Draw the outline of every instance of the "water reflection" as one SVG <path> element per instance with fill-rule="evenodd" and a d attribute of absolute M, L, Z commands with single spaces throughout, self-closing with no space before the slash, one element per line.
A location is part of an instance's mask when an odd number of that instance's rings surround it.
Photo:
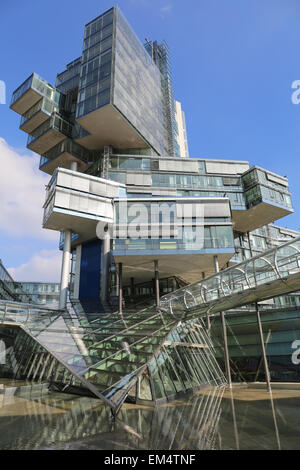
<path fill-rule="evenodd" d="M 300 449 L 300 390 L 274 390 L 271 396 L 266 390 L 235 387 L 231 390 L 220 387 L 202 390 L 193 396 L 154 408 L 150 406 L 125 404 L 115 422 L 112 418 L 110 409 L 97 399 L 25 388 L 19 388 L 15 395 L 7 394 L 0 384 L 0 449 L 36 449 L 40 448 L 75 449 L 104 449 L 108 450 L 127 449 L 177 450 L 184 449 Z"/>

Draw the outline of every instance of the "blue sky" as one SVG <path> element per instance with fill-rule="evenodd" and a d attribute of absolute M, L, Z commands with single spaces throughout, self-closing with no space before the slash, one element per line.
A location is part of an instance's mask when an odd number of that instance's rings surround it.
<path fill-rule="evenodd" d="M 118 4 L 141 40 L 145 38 L 167 40 L 171 53 L 175 96 L 182 104 L 186 114 L 190 156 L 245 160 L 289 177 L 295 212 L 277 223 L 295 229 L 300 229 L 300 186 L 299 182 L 300 164 L 300 105 L 291 104 L 292 82 L 300 78 L 300 0 L 172 0 L 119 0 Z M 33 71 L 54 84 L 57 71 L 62 71 L 67 63 L 81 54 L 84 24 L 115 4 L 110 1 L 53 0 L 48 4 L 35 0 L 2 0 L 0 10 L 1 67 L 0 79 L 6 83 L 8 101 L 13 90 Z M 6 204 L 5 212 L 0 206 L 0 256 L 8 267 L 15 268 L 14 275 L 23 277 L 31 268 L 37 276 L 48 269 L 48 277 L 55 278 L 58 272 L 57 234 L 44 231 L 39 228 L 42 215 L 43 187 L 48 178 L 35 170 L 39 159 L 26 149 L 26 135 L 18 129 L 20 118 L 5 105 L 0 105 L 0 158 L 2 162 L 0 181 L 0 200 Z M 32 192 L 27 188 L 33 178 L 37 180 Z M 23 221 L 22 214 L 26 212 L 25 204 L 31 208 Z M 4 197 L 4 187 L 7 194 L 11 188 L 11 196 Z"/>

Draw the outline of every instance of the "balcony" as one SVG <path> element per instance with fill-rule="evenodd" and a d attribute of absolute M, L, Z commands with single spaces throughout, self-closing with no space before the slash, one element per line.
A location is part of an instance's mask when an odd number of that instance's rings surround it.
<path fill-rule="evenodd" d="M 103 224 L 112 223 L 114 218 L 113 203 L 113 198 L 119 195 L 121 185 L 115 182 L 91 176 L 81 173 L 59 168 L 54 173 L 46 189 L 46 201 L 44 205 L 44 216 L 43 227 L 49 229 L 63 231 L 67 228 L 80 236 L 80 243 L 96 236 L 96 227 L 99 222 L 103 222 Z"/>
<path fill-rule="evenodd" d="M 36 74 L 34 72 L 31 76 L 26 79 L 24 83 L 17 88 L 13 93 L 10 108 L 14 111 L 21 115 L 23 115 L 27 112 L 44 97 L 48 98 L 50 100 L 58 103 L 59 99 L 61 95 L 52 85 L 48 83 Z"/>
<path fill-rule="evenodd" d="M 90 162 L 91 154 L 88 150 L 80 146 L 70 139 L 66 139 L 58 144 L 43 155 L 40 160 L 40 164 L 39 168 L 46 173 L 52 175 L 56 168 L 61 167 L 66 169 L 70 168 L 71 162 L 77 161 L 78 167 L 78 171 L 84 172 L 88 167 Z"/>
<path fill-rule="evenodd" d="M 40 126 L 46 121 L 50 118 L 51 114 L 58 111 L 59 107 L 57 103 L 46 98 L 43 98 L 39 101 L 22 116 L 20 124 L 20 129 L 27 133 L 31 134 Z"/>
<path fill-rule="evenodd" d="M 287 179 L 258 167 L 253 167 L 242 175 L 242 179 L 244 190 L 244 194 L 246 206 L 246 211 L 238 211 L 233 209 L 232 213 L 235 224 L 235 230 L 242 232 L 246 232 L 251 231 L 275 221 L 293 212 L 293 208 L 289 191 Z"/>
<path fill-rule="evenodd" d="M 54 113 L 51 117 L 36 129 L 32 134 L 28 136 L 27 147 L 31 150 L 41 155 L 45 154 L 48 151 L 64 140 L 65 140 L 67 136 L 71 136 L 72 132 L 72 125 L 68 122 L 61 118 L 58 114 Z"/>

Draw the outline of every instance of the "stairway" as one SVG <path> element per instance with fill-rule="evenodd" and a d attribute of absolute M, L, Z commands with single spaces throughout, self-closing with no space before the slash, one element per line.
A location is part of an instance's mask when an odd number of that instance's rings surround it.
<path fill-rule="evenodd" d="M 83 306 L 77 303 L 65 311 L 53 310 L 23 303 L 0 301 L 0 331 L 13 326 L 21 330 L 19 345 L 14 354 L 17 359 L 18 373 L 22 371 L 33 380 L 41 380 L 57 384 L 63 389 L 69 387 L 85 387 L 111 407 L 115 414 L 137 382 L 145 395 L 153 399 L 172 399 L 178 392 L 197 388 L 203 385 L 223 385 L 225 380 L 213 354 L 211 341 L 206 333 L 201 317 L 208 313 L 215 313 L 300 289 L 300 237 L 293 241 L 275 248 L 199 282 L 177 290 L 161 298 L 161 305 L 158 309 L 154 305 L 141 311 L 122 314 L 98 312 L 96 303 Z"/>

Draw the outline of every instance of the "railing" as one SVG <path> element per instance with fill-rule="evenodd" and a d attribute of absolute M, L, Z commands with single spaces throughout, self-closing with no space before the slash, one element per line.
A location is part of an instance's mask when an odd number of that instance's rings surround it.
<path fill-rule="evenodd" d="M 36 321 L 40 318 L 43 319 L 47 318 L 50 322 L 56 316 L 62 313 L 62 310 L 56 310 L 38 305 L 27 303 L 4 300 L 0 300 L 0 323 L 8 322 L 12 322 L 21 324 L 26 326 L 31 319 L 33 314 Z"/>
<path fill-rule="evenodd" d="M 203 312 L 213 311 L 215 312 L 244 305 L 253 302 L 296 291 L 300 288 L 300 237 L 274 248 L 211 276 L 204 280 L 180 289 L 161 298 L 161 307 L 169 313 L 178 313 L 181 319 L 186 319 L 198 315 Z"/>
<path fill-rule="evenodd" d="M 31 144 L 51 129 L 53 129 L 69 137 L 72 133 L 72 125 L 63 119 L 57 114 L 53 113 L 50 118 L 46 121 L 34 131 L 32 135 L 28 135 L 27 145 Z"/>
<path fill-rule="evenodd" d="M 12 95 L 11 104 L 12 105 L 32 86 L 32 83 L 34 74 L 31 74 L 13 93 Z"/>
<path fill-rule="evenodd" d="M 24 81 L 13 93 L 11 101 L 12 106 L 24 94 L 31 88 L 33 89 L 42 95 L 54 101 L 58 104 L 61 96 L 61 93 L 54 88 L 53 86 L 37 75 L 34 73 Z"/>
<path fill-rule="evenodd" d="M 90 151 L 82 147 L 78 144 L 70 139 L 67 139 L 62 142 L 58 144 L 45 153 L 45 157 L 50 160 L 53 160 L 65 152 L 66 152 L 88 164 L 90 157 Z"/>
<path fill-rule="evenodd" d="M 58 110 L 58 104 L 51 100 L 47 98 L 44 98 L 39 101 L 31 108 L 21 117 L 20 126 L 21 127 L 34 116 L 40 111 L 41 111 L 50 116 L 52 113 Z"/>

